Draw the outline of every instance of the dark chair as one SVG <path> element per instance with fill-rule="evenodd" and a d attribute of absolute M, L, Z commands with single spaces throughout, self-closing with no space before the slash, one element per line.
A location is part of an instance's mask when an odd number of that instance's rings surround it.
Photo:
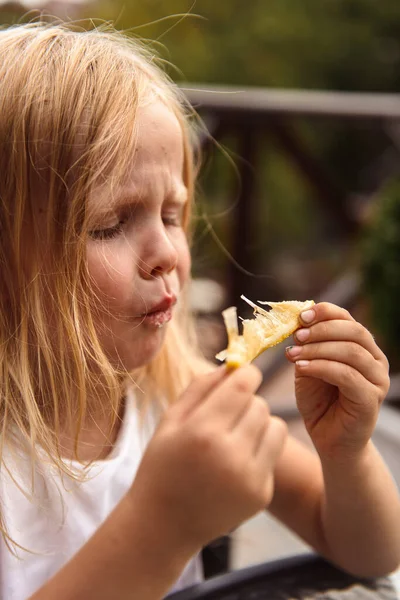
<path fill-rule="evenodd" d="M 231 546 L 232 544 L 231 537 L 228 535 L 216 539 L 203 548 L 202 553 L 203 570 L 205 579 L 207 579 L 227 573 L 229 570 L 229 566 L 231 558 Z"/>
<path fill-rule="evenodd" d="M 310 599 L 315 598 L 327 600 L 339 599 L 354 600 L 372 599 L 399 600 L 396 591 L 388 578 L 371 579 L 363 579 L 352 576 L 334 566 L 317 555 L 309 553 L 274 561 L 227 573 L 168 596 L 168 600 L 279 600 Z"/>

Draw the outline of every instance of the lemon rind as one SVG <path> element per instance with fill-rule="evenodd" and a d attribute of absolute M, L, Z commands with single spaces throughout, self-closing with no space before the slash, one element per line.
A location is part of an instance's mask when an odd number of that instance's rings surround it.
<path fill-rule="evenodd" d="M 260 303 L 271 307 L 270 311 L 265 310 L 244 296 L 240 297 L 253 308 L 254 319 L 243 320 L 243 335 L 239 334 L 237 318 L 237 311 L 236 307 L 230 307 L 224 310 L 222 314 L 228 337 L 228 347 L 216 355 L 216 358 L 221 361 L 225 361 L 227 367 L 233 369 L 249 363 L 266 350 L 277 345 L 286 339 L 296 331 L 301 325 L 299 319 L 295 322 L 292 321 L 286 324 L 286 328 L 282 331 L 284 324 L 274 312 L 274 309 L 284 311 L 286 305 L 292 307 L 297 305 L 299 309 L 299 314 L 308 309 L 316 303 L 312 300 L 308 300 L 304 302 L 291 301 L 273 302 L 259 301 Z M 271 336 L 265 336 L 258 346 L 257 341 L 257 337 L 252 338 L 252 332 L 247 330 L 255 321 L 260 321 L 260 332 L 265 328 L 271 327 Z M 280 328 L 279 337 L 273 336 L 273 331 L 275 326 Z M 252 352 L 250 354 L 250 347 L 246 340 L 246 335 L 253 346 Z"/>

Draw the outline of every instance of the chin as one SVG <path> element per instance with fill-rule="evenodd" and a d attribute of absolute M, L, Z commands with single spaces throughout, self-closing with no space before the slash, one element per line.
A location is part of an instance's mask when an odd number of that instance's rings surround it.
<path fill-rule="evenodd" d="M 154 335 L 148 336 L 141 340 L 136 339 L 126 343 L 121 347 L 115 349 L 109 357 L 113 365 L 124 370 L 129 371 L 145 366 L 151 362 L 161 350 L 165 337 L 166 331 L 166 327 L 155 330 Z"/>

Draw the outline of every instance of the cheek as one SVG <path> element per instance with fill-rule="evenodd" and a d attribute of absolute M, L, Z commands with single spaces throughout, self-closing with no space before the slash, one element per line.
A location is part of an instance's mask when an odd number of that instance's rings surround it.
<path fill-rule="evenodd" d="M 189 247 L 185 236 L 180 242 L 177 250 L 179 257 L 177 267 L 177 271 L 180 285 L 182 288 L 189 276 L 191 268 L 191 257 Z"/>
<path fill-rule="evenodd" d="M 130 294 L 132 290 L 132 281 L 134 276 L 133 267 L 129 261 L 123 258 L 125 253 L 106 249 L 101 250 L 97 247 L 89 246 L 87 252 L 87 257 L 88 271 L 91 279 L 91 283 L 99 299 L 104 305 L 107 308 L 114 305 L 122 304 L 129 299 Z"/>

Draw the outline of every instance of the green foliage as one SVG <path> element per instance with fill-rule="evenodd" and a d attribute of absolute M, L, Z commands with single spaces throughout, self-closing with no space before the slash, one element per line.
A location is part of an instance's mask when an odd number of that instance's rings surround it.
<path fill-rule="evenodd" d="M 82 18 L 88 18 L 87 27 L 92 27 L 90 19 L 111 21 L 117 28 L 147 39 L 161 54 L 172 77 L 177 81 L 286 88 L 400 92 L 400 0 L 267 0 L 99 0 L 96 4 L 90 3 L 82 9 Z M 311 279 L 321 287 L 323 276 L 328 280 L 346 262 L 330 234 L 322 199 L 318 199 L 299 173 L 268 137 L 268 131 L 260 131 L 260 143 L 263 147 L 257 164 L 256 219 L 257 238 L 252 249 L 259 262 L 255 267 L 262 273 L 269 272 L 272 263 L 281 255 L 294 257 L 297 261 L 293 270 L 298 273 L 298 285 Z M 305 121 L 287 124 L 293 125 L 332 178 L 346 191 L 368 193 L 370 165 L 388 145 L 385 135 L 362 125 L 352 126 L 347 122 Z M 227 158 L 215 151 L 212 164 L 202 174 L 199 203 L 208 216 L 222 245 L 231 248 L 231 233 L 229 224 L 239 189 L 237 174 Z M 213 239 L 205 235 L 207 227 L 200 219 L 194 237 L 195 273 L 214 275 L 224 268 L 226 257 Z M 0 6 L 0 22 L 12 22 L 13 4 Z M 306 275 L 310 260 L 324 262 L 315 276 Z M 233 152 L 240 152 L 233 138 L 221 140 Z M 290 283 L 289 296 L 296 292 L 294 278 L 286 274 L 284 280 Z M 384 277 L 377 265 L 375 278 Z M 380 300 L 380 306 L 393 299 Z M 395 276 L 386 280 L 394 284 Z"/>
<path fill-rule="evenodd" d="M 377 207 L 377 211 L 363 241 L 362 267 L 363 283 L 368 302 L 370 306 L 373 323 L 382 335 L 390 350 L 399 357 L 400 351 L 400 312 L 399 308 L 400 290 L 400 181 L 395 181 L 384 191 Z"/>
<path fill-rule="evenodd" d="M 136 33 L 164 42 L 168 50 L 167 58 L 181 70 L 180 80 L 262 86 L 354 90 L 394 91 L 400 89 L 400 3 L 396 0 L 304 0 L 297 2 L 290 0 L 254 0 L 247 2 L 240 0 L 218 1 L 212 0 L 118 0 L 100 0 L 96 10 L 96 16 L 117 21 L 117 28 L 137 28 Z"/>
<path fill-rule="evenodd" d="M 297 3 L 290 0 L 220 0 L 124 0 L 100 0 L 95 14 L 102 18 L 116 20 L 117 27 L 154 40 L 163 57 L 178 68 L 169 70 L 174 79 L 181 82 L 196 82 L 267 87 L 395 92 L 400 89 L 400 2 L 396 0 L 303 0 Z M 253 250 L 263 264 L 259 270 L 266 270 L 265 257 L 281 252 L 301 254 L 306 259 L 311 247 L 322 256 L 324 239 L 326 252 L 331 252 L 321 209 L 314 192 L 276 147 L 267 140 L 258 166 L 257 223 L 262 238 L 255 240 Z M 303 121 L 299 132 L 337 185 L 350 192 L 369 192 L 364 176 L 370 165 L 387 145 L 387 139 L 383 133 L 361 125 L 354 126 L 344 122 Z M 221 202 L 227 209 L 234 204 L 237 191 L 234 174 L 227 160 L 223 156 L 203 179 L 203 204 L 210 215 L 221 212 Z M 207 248 L 203 238 L 197 245 L 200 265 L 205 271 L 208 264 L 219 265 L 222 259 L 212 241 Z M 226 222 L 230 213 L 213 221 L 217 235 L 230 248 Z M 260 138 L 267 139 L 268 131 L 260 132 Z M 227 185 L 227 174 L 232 175 Z"/>

